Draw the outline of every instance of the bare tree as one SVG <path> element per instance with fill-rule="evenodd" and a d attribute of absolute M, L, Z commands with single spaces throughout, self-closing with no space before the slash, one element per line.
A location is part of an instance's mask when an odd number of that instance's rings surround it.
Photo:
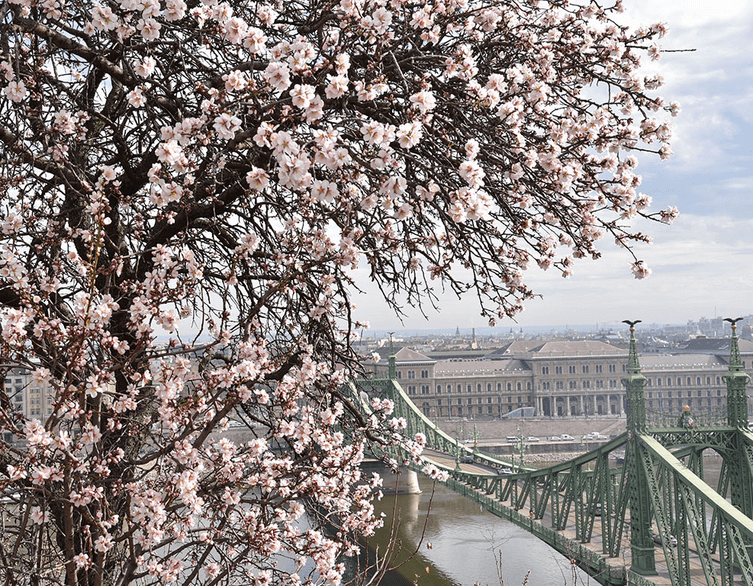
<path fill-rule="evenodd" d="M 475 291 L 489 320 L 516 313 L 531 294 L 522 276 L 531 261 L 569 274 L 574 257 L 599 257 L 593 243 L 605 233 L 625 245 L 647 238 L 625 223 L 636 214 L 668 221 L 677 210 L 649 213 L 631 151 L 654 149 L 668 156 L 669 124 L 654 113 L 678 110 L 650 93 L 661 81 L 638 74 L 639 54 L 658 55 L 662 25 L 631 31 L 614 20 L 621 7 L 586 1 L 369 0 L 254 2 L 203 0 L 5 0 L 0 3 L 0 363 L 51 394 L 49 410 L 38 415 L 20 408 L 8 384 L 0 391 L 0 487 L 14 502 L 2 508 L 6 529 L 0 542 L 0 573 L 6 584 L 198 584 L 337 583 L 358 534 L 369 535 L 378 523 L 370 504 L 379 482 L 364 483 L 358 466 L 368 445 L 402 441 L 417 455 L 423 438 L 398 439 L 403 422 L 392 418 L 390 401 L 374 401 L 375 416 L 365 418 L 341 389 L 358 366 L 352 346 L 352 268 L 362 265 L 397 312 L 401 294 L 414 304 L 432 303 L 438 282 L 458 292 Z M 230 418 L 246 422 L 255 437 L 236 443 L 222 434 Z M 642 278 L 649 270 L 636 259 L 633 271 Z M 304 516 L 305 504 L 319 515 Z"/>

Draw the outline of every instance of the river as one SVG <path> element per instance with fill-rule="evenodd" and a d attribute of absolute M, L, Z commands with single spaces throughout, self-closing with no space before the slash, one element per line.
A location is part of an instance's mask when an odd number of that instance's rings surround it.
<path fill-rule="evenodd" d="M 381 580 L 380 586 L 406 586 L 412 584 L 423 586 L 498 586 L 502 583 L 498 576 L 496 559 L 501 555 L 501 572 L 505 586 L 518 586 L 526 583 L 531 586 L 587 584 L 589 577 L 547 545 L 511 523 L 493 515 L 469 500 L 451 491 L 443 485 L 422 477 L 418 479 L 422 494 L 394 496 L 385 496 L 376 508 L 390 519 L 394 508 L 397 512 L 397 539 L 401 549 L 394 563 L 402 563 L 398 570 L 391 572 Z M 391 527 L 387 526 L 368 545 L 373 549 L 385 547 Z"/>

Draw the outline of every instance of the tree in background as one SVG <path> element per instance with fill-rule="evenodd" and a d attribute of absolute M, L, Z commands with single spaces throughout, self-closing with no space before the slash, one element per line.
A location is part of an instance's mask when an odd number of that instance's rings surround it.
<path fill-rule="evenodd" d="M 435 285 L 476 292 L 489 322 L 518 312 L 531 293 L 522 277 L 531 262 L 570 274 L 573 257 L 599 257 L 593 242 L 607 234 L 626 247 L 647 237 L 630 229 L 629 219 L 637 215 L 668 221 L 677 211 L 648 212 L 650 198 L 638 192 L 635 151 L 652 149 L 668 157 L 670 128 L 663 115 L 677 109 L 651 93 L 662 80 L 638 74 L 639 54 L 658 57 L 663 25 L 631 31 L 614 20 L 622 8 L 590 1 L 369 0 L 254 2 L 203 0 L 6 0 L 0 4 L 0 304 L 2 369 L 24 373 L 51 393 L 50 414 L 43 420 L 23 415 L 8 384 L 0 394 L 0 422 L 7 441 L 0 445 L 0 488 L 17 502 L 4 508 L 6 529 L 0 544 L 0 574 L 7 584 L 244 584 L 340 582 L 344 557 L 379 523 L 370 506 L 379 480 L 364 484 L 358 466 L 368 444 L 402 441 L 417 455 L 423 438 L 402 439 L 389 402 L 374 401 L 375 416 L 365 419 L 342 389 L 358 367 L 350 339 L 358 324 L 352 316 L 353 268 L 366 267 L 389 303 L 433 303 Z M 236 443 L 222 435 L 230 417 L 250 425 L 254 439 Z M 647 275 L 646 265 L 635 259 L 635 276 Z"/>

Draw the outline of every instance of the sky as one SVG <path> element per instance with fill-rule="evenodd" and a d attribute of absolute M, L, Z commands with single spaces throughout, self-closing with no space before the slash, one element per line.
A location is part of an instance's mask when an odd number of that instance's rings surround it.
<path fill-rule="evenodd" d="M 620 326 L 623 319 L 641 319 L 644 323 L 680 324 L 703 317 L 735 317 L 753 314 L 753 109 L 753 3 L 748 0 L 625 0 L 624 23 L 634 25 L 666 22 L 670 33 L 659 42 L 667 51 L 657 63 L 644 59 L 646 73 L 660 72 L 666 84 L 657 92 L 668 102 L 679 101 L 683 111 L 674 119 L 673 157 L 665 162 L 647 154 L 640 156 L 637 171 L 644 179 L 639 190 L 653 197 L 653 211 L 672 205 L 679 207 L 680 217 L 670 226 L 648 223 L 640 229 L 653 235 L 653 244 L 636 247 L 637 256 L 645 261 L 653 272 L 649 279 L 635 280 L 631 274 L 629 254 L 605 243 L 600 261 L 577 260 L 573 277 L 564 280 L 556 271 L 543 272 L 534 265 L 523 277 L 540 297 L 527 302 L 523 312 L 500 323 L 501 330 L 526 326 L 595 325 L 606 328 Z M 389 311 L 366 281 L 361 282 L 368 293 L 355 299 L 357 318 L 368 321 L 374 330 L 411 330 L 482 327 L 487 326 L 472 298 L 458 300 L 451 295 L 441 296 L 439 312 L 430 312 L 426 320 L 419 311 L 408 308 L 402 321 Z"/>

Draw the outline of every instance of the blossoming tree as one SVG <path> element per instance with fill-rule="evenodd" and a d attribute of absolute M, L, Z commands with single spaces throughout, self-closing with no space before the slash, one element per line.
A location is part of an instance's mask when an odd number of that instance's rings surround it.
<path fill-rule="evenodd" d="M 378 522 L 370 504 L 379 482 L 363 483 L 358 466 L 370 442 L 393 442 L 402 422 L 391 420 L 389 402 L 374 402 L 375 416 L 364 419 L 341 388 L 357 366 L 352 340 L 352 268 L 362 266 L 397 311 L 399 299 L 431 303 L 434 284 L 475 293 L 489 322 L 516 313 L 531 294 L 522 277 L 531 262 L 570 274 L 573 257 L 599 257 L 594 241 L 606 234 L 627 247 L 648 237 L 631 229 L 628 219 L 638 215 L 669 221 L 677 210 L 650 213 L 648 196 L 638 193 L 635 150 L 669 156 L 667 115 L 677 110 L 652 93 L 662 80 L 638 74 L 640 56 L 658 57 L 662 25 L 630 31 L 618 22 L 621 5 L 566 0 L 296 0 L 271 2 L 199 0 L 4 0 L 0 7 L 0 364 L 51 390 L 51 414 L 42 421 L 24 416 L 7 386 L 0 389 L 0 426 L 7 441 L 0 445 L 0 489 L 15 502 L 3 510 L 6 529 L 0 539 L 0 574 L 7 584 L 197 584 L 338 583 L 356 535 L 370 535 Z M 245 421 L 254 434 L 250 441 L 234 442 L 224 433 L 230 419 Z M 404 441 L 414 453 L 420 452 L 421 437 Z M 649 271 L 634 257 L 636 277 Z M 319 515 L 304 516 L 306 503 Z"/>

